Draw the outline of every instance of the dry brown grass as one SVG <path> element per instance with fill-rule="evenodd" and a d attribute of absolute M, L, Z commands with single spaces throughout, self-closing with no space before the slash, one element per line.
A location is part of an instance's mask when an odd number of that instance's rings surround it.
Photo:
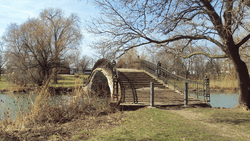
<path fill-rule="evenodd" d="M 3 118 L 0 123 L 0 139 L 7 140 L 5 139 L 15 140 L 32 139 L 31 134 L 35 136 L 34 134 L 44 134 L 42 139 L 46 139 L 55 134 L 59 125 L 69 122 L 75 119 L 83 119 L 91 117 L 93 118 L 115 112 L 113 108 L 110 107 L 109 100 L 107 96 L 107 92 L 102 91 L 102 98 L 98 96 L 100 92 L 90 93 L 84 93 L 82 87 L 81 89 L 77 83 L 76 88 L 69 96 L 73 98 L 63 98 L 59 100 L 56 104 L 51 104 L 52 102 L 51 92 L 47 86 L 45 86 L 36 91 L 37 95 L 34 103 L 28 107 L 23 111 L 20 107 L 17 114 L 16 119 L 12 119 L 9 113 L 5 112 Z"/>
<path fill-rule="evenodd" d="M 238 84 L 237 80 L 211 80 L 210 83 L 210 88 L 214 88 L 225 89 L 234 88 L 238 88 Z"/>
<path fill-rule="evenodd" d="M 231 75 L 227 75 L 229 76 L 226 76 L 222 78 L 214 80 L 210 80 L 210 89 L 222 91 L 230 91 L 235 92 L 238 88 L 238 80 L 234 77 Z"/>

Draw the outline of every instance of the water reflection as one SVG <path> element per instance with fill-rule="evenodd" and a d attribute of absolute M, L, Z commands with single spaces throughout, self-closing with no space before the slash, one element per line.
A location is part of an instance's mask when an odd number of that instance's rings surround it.
<path fill-rule="evenodd" d="M 0 118 L 4 118 L 4 114 L 8 114 L 6 115 L 9 116 L 14 120 L 18 112 L 24 112 L 25 110 L 29 110 L 32 108 L 34 101 L 35 103 L 35 98 L 39 95 L 31 94 L 0 94 Z M 70 97 L 71 96 L 66 95 L 62 95 L 60 96 L 51 96 L 52 99 L 50 104 L 58 104 L 58 101 L 63 98 L 66 99 L 63 101 L 69 101 Z"/>
<path fill-rule="evenodd" d="M 2 119 L 7 116 L 11 117 L 14 120 L 18 113 L 22 113 L 26 111 L 30 111 L 33 106 L 33 102 L 34 104 L 36 99 L 39 95 L 33 94 L 0 94 L 0 118 L 2 118 Z M 66 108 L 66 107 L 71 100 L 75 100 L 75 98 L 69 95 L 56 95 L 54 96 L 50 96 L 50 105 L 60 104 L 61 105 Z M 95 98 L 99 103 L 104 103 L 106 102 L 105 98 L 99 97 L 97 99 Z M 80 98 L 80 103 L 78 104 L 82 105 L 84 101 L 83 98 Z"/>
<path fill-rule="evenodd" d="M 235 93 L 233 94 L 214 93 L 210 95 L 210 102 L 211 100 L 210 105 L 213 107 L 218 107 L 233 108 L 236 106 L 237 106 L 238 102 L 238 96 L 240 95 Z"/>

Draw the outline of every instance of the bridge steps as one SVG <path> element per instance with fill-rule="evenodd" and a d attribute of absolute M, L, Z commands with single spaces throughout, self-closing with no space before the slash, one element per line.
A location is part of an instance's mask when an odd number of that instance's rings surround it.
<path fill-rule="evenodd" d="M 171 95 L 175 93 L 173 90 L 165 89 L 156 89 L 158 90 L 154 90 L 154 101 L 157 102 L 162 102 L 166 101 L 169 97 L 168 98 L 167 94 Z M 144 89 L 135 90 L 137 91 L 137 93 L 138 102 L 150 102 L 150 88 L 146 88 Z M 133 95 L 131 90 L 128 90 L 125 95 L 125 102 L 133 102 Z"/>
<path fill-rule="evenodd" d="M 150 82 L 154 82 L 154 86 L 160 88 L 165 88 L 165 86 L 144 72 L 143 71 L 131 72 L 125 71 L 127 72 L 122 72 L 120 71 L 118 75 L 121 83 L 124 85 L 125 89 L 130 89 L 130 81 L 132 85 L 133 83 L 134 88 L 137 89 L 146 87 L 150 87 Z"/>
<path fill-rule="evenodd" d="M 137 84 L 139 85 L 135 85 L 134 88 L 137 89 L 144 87 L 149 87 L 149 84 Z M 125 86 L 125 89 L 131 89 L 130 85 L 129 84 L 125 84 L 124 88 Z M 154 87 L 162 88 L 166 88 L 164 86 L 160 85 L 154 85 Z"/>
<path fill-rule="evenodd" d="M 165 100 L 169 98 L 164 94 L 168 93 L 172 95 L 173 95 L 174 91 L 167 88 L 156 80 L 146 73 L 142 71 L 136 70 L 138 71 L 132 71 L 130 72 L 126 70 L 127 71 L 122 71 L 122 70 L 118 73 L 120 84 L 121 82 L 125 89 L 125 102 L 132 103 L 133 101 L 133 94 L 131 86 L 132 85 L 136 90 L 138 101 L 139 102 L 149 102 L 150 100 L 150 82 L 152 82 L 154 83 L 155 91 L 155 101 L 158 102 L 162 102 L 167 101 Z M 170 98 L 173 99 L 173 97 Z"/>
<path fill-rule="evenodd" d="M 160 83 L 155 79 L 151 77 L 151 76 L 144 72 L 139 70 L 133 71 L 131 71 L 124 69 L 126 71 L 121 70 L 118 75 L 119 75 L 120 82 L 124 85 L 125 89 L 125 102 L 122 104 L 131 104 L 134 102 L 132 89 L 130 85 L 131 83 L 136 90 L 139 105 L 139 103 L 148 105 L 150 102 L 150 82 L 154 82 L 154 102 L 161 105 L 162 104 L 179 104 L 184 102 L 184 96 L 166 87 L 161 83 Z M 189 102 L 194 103 L 199 103 L 201 102 L 197 99 L 189 98 Z"/>

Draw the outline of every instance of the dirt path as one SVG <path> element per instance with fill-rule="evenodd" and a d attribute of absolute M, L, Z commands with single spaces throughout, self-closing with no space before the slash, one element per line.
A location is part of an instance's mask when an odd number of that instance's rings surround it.
<path fill-rule="evenodd" d="M 219 135 L 232 138 L 242 138 L 246 140 L 250 140 L 250 135 L 245 133 L 246 132 L 241 132 L 233 128 L 233 126 L 229 125 L 224 125 L 220 124 L 210 123 L 206 122 L 204 118 L 202 118 L 202 117 L 206 116 L 200 113 L 196 113 L 189 110 L 181 109 L 183 110 L 169 110 L 167 111 L 176 114 L 178 114 L 188 119 L 194 120 L 204 125 L 205 128 L 209 129 L 209 131 L 218 135 Z"/>

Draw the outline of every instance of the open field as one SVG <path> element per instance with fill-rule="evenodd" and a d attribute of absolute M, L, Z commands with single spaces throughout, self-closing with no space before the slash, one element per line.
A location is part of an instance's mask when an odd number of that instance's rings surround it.
<path fill-rule="evenodd" d="M 74 75 L 68 75 L 60 74 L 62 75 L 58 75 L 58 84 L 53 84 L 53 80 L 52 79 L 49 85 L 49 86 L 54 87 L 66 87 L 66 88 L 78 86 L 82 86 L 84 81 L 86 81 L 89 75 L 79 75 L 79 77 Z M 21 89 L 25 89 L 24 87 L 13 84 L 7 81 L 7 77 L 6 75 L 2 75 L 1 78 L 0 85 L 0 89 L 7 89 L 14 90 Z M 27 84 L 30 85 L 32 84 Z"/>
<path fill-rule="evenodd" d="M 83 81 L 87 81 L 85 80 L 87 79 L 89 75 L 77 75 L 79 76 L 74 75 L 70 75 L 60 74 L 62 75 L 58 75 L 58 84 L 53 84 L 53 80 L 51 81 L 50 86 L 55 87 L 68 87 L 81 86 L 83 85 Z"/>
<path fill-rule="evenodd" d="M 1 75 L 0 88 L 1 89 L 6 89 L 10 86 L 8 81 L 7 80 L 7 76 L 5 75 Z"/>

